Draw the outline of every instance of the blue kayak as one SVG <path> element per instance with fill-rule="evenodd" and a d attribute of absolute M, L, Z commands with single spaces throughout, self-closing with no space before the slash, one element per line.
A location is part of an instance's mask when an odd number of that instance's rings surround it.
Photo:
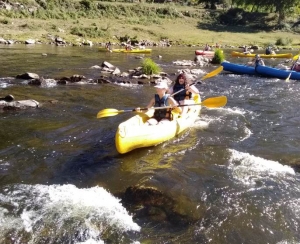
<path fill-rule="evenodd" d="M 257 75 L 257 73 L 255 71 L 255 67 L 253 66 L 244 65 L 231 63 L 227 62 L 222 62 L 221 65 L 223 66 L 223 70 L 226 71 L 228 71 L 237 74 Z"/>
<path fill-rule="evenodd" d="M 259 75 L 268 77 L 272 77 L 282 79 L 286 79 L 291 73 L 290 79 L 296 80 L 300 80 L 300 72 L 293 71 L 289 70 L 285 70 L 269 67 L 267 66 L 257 65 L 255 69 L 255 70 Z"/>
<path fill-rule="evenodd" d="M 291 75 L 289 79 L 296 80 L 300 80 L 300 72 L 299 72 L 288 70 L 279 69 L 267 66 L 257 65 L 256 67 L 226 62 L 222 62 L 221 64 L 223 67 L 223 71 L 228 71 L 235 74 L 240 74 L 255 75 L 267 77 L 271 77 L 281 79 L 286 79 L 290 74 L 291 72 Z"/>

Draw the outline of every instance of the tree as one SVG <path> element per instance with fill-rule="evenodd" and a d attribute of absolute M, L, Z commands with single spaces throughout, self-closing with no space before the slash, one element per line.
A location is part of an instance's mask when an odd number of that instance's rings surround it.
<path fill-rule="evenodd" d="M 198 4 L 203 3 L 205 3 L 206 7 L 206 8 L 215 9 L 216 9 L 216 4 L 220 2 L 219 0 L 198 0 Z"/>
<path fill-rule="evenodd" d="M 296 6 L 300 4 L 300 0 L 230 0 L 231 2 L 230 4 L 231 8 L 236 7 L 245 7 L 249 7 L 254 11 L 262 10 L 269 11 L 273 11 L 278 14 L 278 24 L 280 24 L 284 21 L 285 21 L 286 17 L 294 11 Z M 214 3 L 219 2 L 216 0 L 199 0 L 199 4 L 203 2 L 208 4 L 213 2 Z"/>
<path fill-rule="evenodd" d="M 288 12 L 289 12 L 290 8 L 292 8 L 296 5 L 299 4 L 299 0 L 277 0 L 275 1 L 274 2 L 275 12 L 279 14 L 278 22 L 279 24 L 283 22 L 285 19 Z"/>

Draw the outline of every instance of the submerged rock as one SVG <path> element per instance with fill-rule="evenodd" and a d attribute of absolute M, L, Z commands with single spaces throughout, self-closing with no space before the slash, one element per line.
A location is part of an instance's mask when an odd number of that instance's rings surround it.
<path fill-rule="evenodd" d="M 134 218 L 149 218 L 151 221 L 160 222 L 182 227 L 186 226 L 195 220 L 188 216 L 181 213 L 176 210 L 177 203 L 171 198 L 167 196 L 160 191 L 154 188 L 150 187 L 139 187 L 135 186 L 133 187 L 128 187 L 123 195 L 122 193 L 121 196 L 122 202 L 126 208 L 134 214 Z"/>

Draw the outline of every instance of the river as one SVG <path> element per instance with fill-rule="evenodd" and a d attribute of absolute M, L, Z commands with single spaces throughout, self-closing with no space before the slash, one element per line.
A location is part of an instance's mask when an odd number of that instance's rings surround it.
<path fill-rule="evenodd" d="M 42 105 L 36 109 L 0 112 L 0 243 L 211 243 L 215 244 L 300 243 L 300 183 L 299 168 L 300 148 L 299 117 L 300 93 L 299 82 L 259 77 L 235 75 L 223 72 L 197 85 L 201 93 L 202 100 L 211 97 L 225 95 L 229 99 L 226 107 L 215 109 L 204 108 L 194 126 L 177 137 L 155 147 L 139 149 L 123 155 L 118 154 L 113 143 L 117 125 L 134 114 L 126 113 L 96 120 L 96 113 L 105 108 L 130 109 L 140 106 L 146 106 L 154 91 L 150 85 L 118 84 L 60 85 L 48 87 L 32 86 L 12 77 L 27 72 L 34 72 L 45 78 L 55 78 L 80 74 L 92 79 L 99 78 L 99 70 L 90 68 L 107 60 L 124 71 L 138 67 L 141 61 L 140 55 L 98 52 L 96 47 L 59 47 L 48 45 L 0 45 L 0 97 L 12 94 L 16 100 L 35 99 Z M 174 209 L 189 221 L 183 224 L 166 218 L 162 221 L 150 215 L 133 217 L 117 196 L 131 186 L 153 187 L 175 201 Z M 178 60 L 193 60 L 196 47 L 173 47 L 169 48 L 155 48 L 149 56 L 169 74 L 173 74 L 180 68 L 171 62 Z M 230 57 L 230 50 L 224 50 L 227 60 L 242 63 L 247 60 Z M 202 69 L 204 73 L 214 70 L 218 66 L 209 66 Z M 265 60 L 268 65 L 284 60 Z"/>

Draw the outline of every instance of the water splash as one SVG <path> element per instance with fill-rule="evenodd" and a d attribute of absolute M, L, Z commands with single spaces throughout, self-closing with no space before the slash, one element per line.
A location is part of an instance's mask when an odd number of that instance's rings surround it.
<path fill-rule="evenodd" d="M 290 167 L 286 165 L 283 165 L 279 163 L 274 161 L 268 160 L 245 153 L 239 152 L 235 150 L 229 150 L 232 154 L 230 159 L 228 168 L 231 172 L 234 179 L 246 185 L 251 185 L 255 184 L 259 180 L 263 180 L 267 177 L 274 176 L 284 176 L 287 174 L 295 175 L 295 171 Z"/>
<path fill-rule="evenodd" d="M 9 238 L 17 239 L 22 242 L 31 243 L 39 243 L 46 238 L 48 243 L 67 242 L 84 242 L 89 240 L 93 240 L 101 244 L 103 236 L 115 236 L 111 238 L 122 238 L 123 234 L 130 231 L 140 231 L 140 227 L 134 222 L 124 207 L 120 204 L 120 200 L 116 198 L 104 189 L 100 187 L 94 187 L 87 189 L 80 189 L 72 185 L 53 185 L 49 186 L 41 185 L 18 185 L 11 187 L 4 188 L 4 194 L 0 194 L 1 205 L 0 208 L 1 224 L 0 231 L 0 242 Z"/>
<path fill-rule="evenodd" d="M 246 243 L 249 239 L 255 243 L 267 243 L 271 240 L 277 240 L 277 243 L 298 243 L 300 221 L 299 208 L 300 190 L 295 182 L 299 181 L 299 175 L 290 167 L 271 160 L 267 160 L 250 154 L 231 149 L 227 169 L 224 173 L 229 175 L 233 180 L 231 184 L 212 188 L 202 193 L 201 200 L 207 205 L 205 214 L 199 222 L 199 227 L 195 232 L 196 236 L 203 237 L 207 240 L 218 240 L 218 243 L 229 243 L 230 240 L 238 238 L 240 243 Z M 198 205 L 199 209 L 203 205 Z"/>

